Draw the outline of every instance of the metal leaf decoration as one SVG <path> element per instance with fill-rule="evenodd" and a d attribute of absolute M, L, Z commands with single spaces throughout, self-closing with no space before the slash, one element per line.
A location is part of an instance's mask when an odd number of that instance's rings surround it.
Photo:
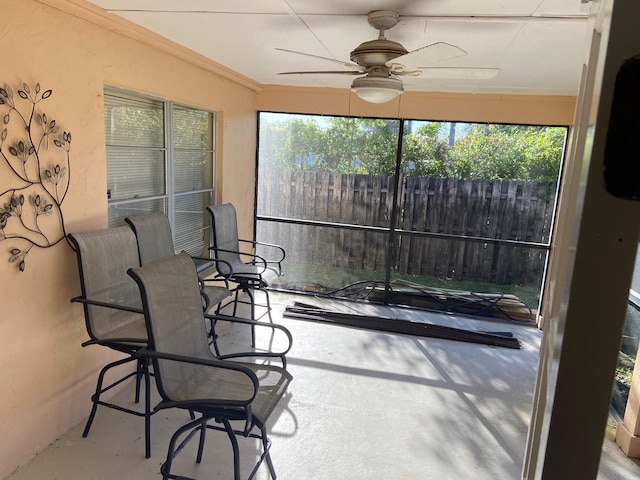
<path fill-rule="evenodd" d="M 4 161 L 9 173 L 0 177 L 0 242 L 10 242 L 8 262 L 17 265 L 17 271 L 25 272 L 27 257 L 33 248 L 49 248 L 67 240 L 61 206 L 69 190 L 69 181 L 71 133 L 66 131 L 59 135 L 60 127 L 57 121 L 39 110 L 39 103 L 50 98 L 54 92 L 51 88 L 43 91 L 39 82 L 31 88 L 26 82 L 16 91 L 19 98 L 14 98 L 13 90 L 8 84 L 0 89 L 0 114 L 4 128 L 0 133 L 0 163 Z M 57 215 L 58 222 L 39 222 L 41 216 Z M 57 148 L 53 149 L 46 148 L 51 140 Z"/>

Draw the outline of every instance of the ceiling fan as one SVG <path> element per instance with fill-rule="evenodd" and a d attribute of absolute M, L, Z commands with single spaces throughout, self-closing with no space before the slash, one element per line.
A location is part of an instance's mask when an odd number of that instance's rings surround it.
<path fill-rule="evenodd" d="M 436 43 L 408 52 L 402 44 L 385 38 L 385 32 L 399 23 L 399 15 L 392 11 L 381 10 L 371 12 L 367 15 L 368 23 L 380 32 L 378 38 L 361 44 L 350 53 L 351 63 L 320 56 L 278 48 L 277 50 L 333 61 L 349 68 L 351 70 L 325 71 L 305 71 L 281 72 L 280 75 L 307 74 L 332 74 L 363 75 L 352 82 L 351 89 L 363 100 L 373 103 L 385 103 L 395 98 L 405 90 L 400 76 L 424 76 L 430 78 L 454 78 L 487 79 L 495 76 L 501 71 L 496 68 L 484 68 L 428 67 L 430 65 L 467 54 L 459 47 L 443 42 Z"/>

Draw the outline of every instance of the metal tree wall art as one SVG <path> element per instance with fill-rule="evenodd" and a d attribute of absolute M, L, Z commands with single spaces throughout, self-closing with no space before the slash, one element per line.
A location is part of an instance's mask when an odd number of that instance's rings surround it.
<path fill-rule="evenodd" d="M 69 188 L 69 175 L 71 132 L 60 132 L 60 128 L 53 119 L 42 110 L 41 103 L 52 96 L 52 89 L 43 90 L 38 82 L 32 89 L 25 82 L 15 95 L 10 85 L 0 89 L 0 114 L 2 118 L 2 130 L 0 134 L 0 242 L 8 245 L 7 253 L 9 262 L 16 264 L 19 271 L 25 271 L 26 259 L 33 247 L 49 248 L 67 239 L 61 207 Z"/>

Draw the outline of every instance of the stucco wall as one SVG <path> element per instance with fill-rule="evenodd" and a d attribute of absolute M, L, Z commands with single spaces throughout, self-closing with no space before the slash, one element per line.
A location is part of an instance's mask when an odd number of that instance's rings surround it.
<path fill-rule="evenodd" d="M 348 90 L 321 88 L 287 88 L 280 86 L 266 86 L 258 93 L 258 106 L 259 110 L 295 113 L 305 113 L 415 119 L 439 121 L 484 122 L 566 126 L 572 124 L 576 105 L 574 97 L 556 96 L 498 95 L 476 94 L 457 94 L 437 92 L 422 93 L 414 92 L 405 92 L 395 100 L 382 104 L 372 104 L 364 102 Z"/>
<path fill-rule="evenodd" d="M 218 137 L 219 189 L 221 200 L 234 202 L 246 221 L 241 222 L 241 229 L 248 235 L 252 227 L 255 151 L 255 90 L 223 78 L 188 58 L 184 61 L 149 41 L 140 41 L 115 32 L 99 10 L 81 2 L 21 0 L 2 0 L 0 29 L 0 87 L 9 84 L 16 93 L 24 81 L 33 88 L 38 81 L 44 89 L 53 89 L 52 97 L 40 104 L 50 119 L 55 119 L 61 130 L 72 132 L 70 189 L 62 207 L 68 232 L 107 227 L 106 175 L 103 108 L 103 91 L 105 84 L 220 112 L 221 133 Z M 27 258 L 25 272 L 19 273 L 16 265 L 8 262 L 11 240 L 0 241 L 0 336 L 2 344 L 0 356 L 0 479 L 30 458 L 59 435 L 88 416 L 91 395 L 98 369 L 115 356 L 102 347 L 81 348 L 80 343 L 87 339 L 81 307 L 77 304 L 71 305 L 68 299 L 80 293 L 76 262 L 70 247 L 64 242 L 47 249 L 33 249 Z M 15 185 L 15 178 L 5 169 L 0 169 L 0 193 Z M 9 201 L 6 195 L 0 198 L 1 206 Z M 0 106 L 2 116 L 7 111 Z"/>
<path fill-rule="evenodd" d="M 218 200 L 234 202 L 239 212 L 241 236 L 251 237 L 255 172 L 256 109 L 394 117 L 400 115 L 414 118 L 564 124 L 570 123 L 575 103 L 571 98 L 540 99 L 438 95 L 416 96 L 407 92 L 398 104 L 368 105 L 351 96 L 348 91 L 291 89 L 261 87 L 211 64 L 204 59 L 79 0 L 2 0 L 0 31 L 0 86 L 8 84 L 16 89 L 25 82 L 33 86 L 37 82 L 54 93 L 44 106 L 49 118 L 54 118 L 62 130 L 72 132 L 71 184 L 63 209 L 68 232 L 106 227 L 107 221 L 106 173 L 103 116 L 103 87 L 117 87 L 218 112 Z M 8 262 L 11 241 L 0 241 L 0 366 L 0 479 L 6 476 L 87 415 L 98 369 L 115 355 L 100 347 L 80 348 L 81 341 L 87 340 L 81 306 L 68 303 L 70 298 L 80 293 L 74 254 L 65 242 L 46 249 L 35 249 L 29 254 L 23 274 Z M 0 169 L 0 193 L 12 187 L 11 174 Z M 3 195 L 0 206 L 9 201 Z"/>

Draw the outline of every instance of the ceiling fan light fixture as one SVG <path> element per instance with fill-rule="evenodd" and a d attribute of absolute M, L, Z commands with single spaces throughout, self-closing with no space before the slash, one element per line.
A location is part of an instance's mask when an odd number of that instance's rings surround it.
<path fill-rule="evenodd" d="M 351 89 L 363 100 L 370 103 L 385 103 L 394 99 L 404 91 L 402 81 L 398 79 L 390 77 L 361 77 L 356 79 L 352 82 Z"/>

